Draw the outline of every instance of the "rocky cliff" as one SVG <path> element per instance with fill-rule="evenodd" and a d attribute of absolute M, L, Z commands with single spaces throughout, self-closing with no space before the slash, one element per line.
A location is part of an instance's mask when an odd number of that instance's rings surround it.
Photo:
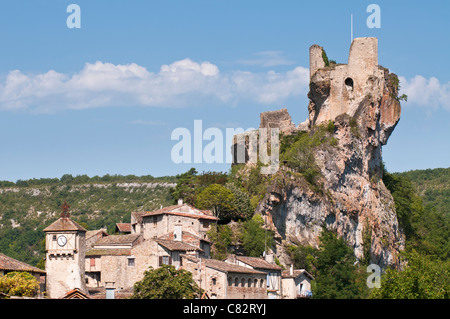
<path fill-rule="evenodd" d="M 326 131 L 327 139 L 307 149 L 313 158 L 312 162 L 317 172 L 312 183 L 297 164 L 302 154 L 290 153 L 297 160 L 291 163 L 281 158 L 279 171 L 270 178 L 270 183 L 255 212 L 265 217 L 267 227 L 274 230 L 277 244 L 274 250 L 281 262 L 287 264 L 291 262 L 284 252 L 287 243 L 318 246 L 318 238 L 323 226 L 334 230 L 352 246 L 358 259 L 365 258 L 383 267 L 389 265 L 398 266 L 398 252 L 404 247 L 404 239 L 398 225 L 393 198 L 382 182 L 382 149 L 400 118 L 400 105 L 398 97 L 398 77 L 377 64 L 377 38 L 358 38 L 351 44 L 348 64 L 330 64 L 325 62 L 323 49 L 315 44 L 310 50 L 310 67 L 309 116 L 307 120 L 296 127 L 292 125 L 285 109 L 279 111 L 281 124 L 277 126 L 276 113 L 261 116 L 261 127 L 278 127 L 284 135 L 307 134 L 311 137 L 320 130 Z"/>

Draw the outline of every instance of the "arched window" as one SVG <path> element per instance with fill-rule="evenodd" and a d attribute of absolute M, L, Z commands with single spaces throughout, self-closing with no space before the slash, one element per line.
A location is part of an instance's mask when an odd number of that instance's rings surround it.
<path fill-rule="evenodd" d="M 232 280 L 231 276 L 229 277 L 228 278 L 228 285 L 231 286 L 232 284 Z"/>
<path fill-rule="evenodd" d="M 245 280 L 243 277 L 241 280 L 241 287 L 245 287 Z"/>
<path fill-rule="evenodd" d="M 348 78 L 345 79 L 345 82 L 344 82 L 348 89 L 353 90 L 354 85 L 353 80 L 353 79 L 348 77 Z"/>
<path fill-rule="evenodd" d="M 264 285 L 264 279 L 261 279 L 260 282 L 260 287 L 261 289 Z"/>
<path fill-rule="evenodd" d="M 249 277 L 248 282 L 248 286 L 250 289 L 251 285 L 251 280 Z"/>
<path fill-rule="evenodd" d="M 237 287 L 239 283 L 237 276 L 235 279 L 235 286 Z"/>

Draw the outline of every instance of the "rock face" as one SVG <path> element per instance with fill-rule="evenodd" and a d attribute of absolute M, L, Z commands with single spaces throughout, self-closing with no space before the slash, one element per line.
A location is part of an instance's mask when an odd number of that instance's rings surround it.
<path fill-rule="evenodd" d="M 398 267 L 398 252 L 403 249 L 404 239 L 398 225 L 393 198 L 382 182 L 382 145 L 385 145 L 400 118 L 400 104 L 398 100 L 398 78 L 386 69 L 377 64 L 377 38 L 356 38 L 351 45 L 348 64 L 333 64 L 326 66 L 322 56 L 323 48 L 314 44 L 310 49 L 310 67 L 309 116 L 307 120 L 293 129 L 290 120 L 283 109 L 279 126 L 274 121 L 262 120 L 273 117 L 261 114 L 261 127 L 279 127 L 284 134 L 294 134 L 300 130 L 311 132 L 319 125 L 333 122 L 334 126 L 333 136 L 337 145 L 324 145 L 314 148 L 313 153 L 315 161 L 320 170 L 320 181 L 323 185 L 324 192 L 320 194 L 307 184 L 293 177 L 288 168 L 281 166 L 278 175 L 259 204 L 256 212 L 265 217 L 267 227 L 274 230 L 278 244 L 275 251 L 281 262 L 290 263 L 288 256 L 284 252 L 285 244 L 308 244 L 317 247 L 322 226 L 333 229 L 353 247 L 356 257 L 360 259 L 365 258 L 364 254 L 370 254 L 370 260 L 383 268 L 389 265 Z"/>

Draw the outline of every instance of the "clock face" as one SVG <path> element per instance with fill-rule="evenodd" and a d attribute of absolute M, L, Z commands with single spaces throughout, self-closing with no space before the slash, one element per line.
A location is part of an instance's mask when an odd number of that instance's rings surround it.
<path fill-rule="evenodd" d="M 62 247 L 66 245 L 67 241 L 67 239 L 64 235 L 60 235 L 57 240 L 58 245 Z"/>

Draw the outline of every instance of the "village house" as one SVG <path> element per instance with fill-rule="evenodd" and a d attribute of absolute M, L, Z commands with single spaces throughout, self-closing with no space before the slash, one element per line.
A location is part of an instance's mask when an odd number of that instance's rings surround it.
<path fill-rule="evenodd" d="M 308 298 L 312 296 L 311 289 L 311 280 L 314 280 L 313 276 L 303 269 L 296 269 L 294 270 L 292 264 L 290 269 L 282 272 L 282 288 L 283 298 L 287 299 Z"/>
<path fill-rule="evenodd" d="M 30 274 L 35 277 L 39 284 L 39 289 L 41 293 L 45 291 L 45 287 L 46 273 L 44 270 L 37 268 L 15 259 L 0 253 L 0 278 L 10 272 L 26 272 Z"/>
<path fill-rule="evenodd" d="M 281 276 L 282 268 L 274 263 L 274 259 L 272 254 L 266 254 L 265 259 L 257 257 L 239 256 L 234 255 L 230 255 L 226 260 L 226 262 L 246 267 L 257 270 L 266 274 L 266 283 L 267 297 L 270 299 L 281 299 L 282 295 L 281 288 Z"/>
<path fill-rule="evenodd" d="M 192 256 L 182 255 L 183 264 L 183 268 L 191 272 L 199 287 L 205 291 L 207 297 L 211 299 L 267 299 L 267 294 L 266 273 L 261 271 L 227 262 L 213 259 L 196 258 Z"/>
<path fill-rule="evenodd" d="M 163 264 L 172 265 L 179 269 L 182 265 L 181 255 L 190 256 L 197 258 L 210 258 L 210 243 L 206 235 L 211 223 L 215 223 L 218 219 L 212 215 L 210 211 L 199 210 L 180 201 L 178 204 L 150 212 L 131 212 L 131 223 L 118 223 L 115 229 L 124 235 L 107 235 L 100 231 L 93 231 L 87 235 L 97 240 L 91 240 L 86 250 L 85 267 L 85 274 L 87 288 L 94 292 L 101 288 L 112 291 L 116 294 L 120 292 L 131 291 L 135 283 L 143 278 L 145 272 L 150 267 L 157 268 Z"/>
<path fill-rule="evenodd" d="M 108 235 L 105 229 L 87 231 L 72 220 L 67 212 L 63 213 L 61 218 L 45 229 L 47 254 L 46 267 L 51 282 L 47 282 L 47 289 L 51 298 L 68 298 L 85 296 L 91 298 L 119 298 L 131 296 L 134 283 L 143 279 L 145 271 L 151 267 L 155 269 L 165 264 L 172 265 L 177 269 L 184 269 L 193 273 L 193 278 L 208 298 L 231 299 L 296 298 L 310 287 L 311 276 L 301 270 L 295 270 L 296 276 L 282 276 L 282 268 L 274 263 L 273 255 L 269 254 L 262 258 L 231 255 L 225 261 L 210 259 L 211 244 L 206 233 L 218 220 L 210 211 L 201 210 L 179 201 L 177 205 L 171 206 L 148 212 L 131 212 L 131 223 L 116 223 L 116 235 Z"/>

